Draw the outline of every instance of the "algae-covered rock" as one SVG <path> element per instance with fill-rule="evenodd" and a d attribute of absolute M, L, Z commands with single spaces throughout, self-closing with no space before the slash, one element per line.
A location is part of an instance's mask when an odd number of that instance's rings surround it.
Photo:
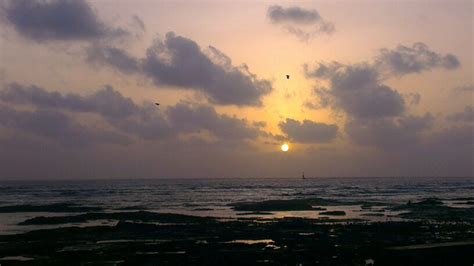
<path fill-rule="evenodd" d="M 344 216 L 347 214 L 343 211 L 324 211 L 326 212 L 322 212 L 318 213 L 321 215 L 334 216 Z"/>
<path fill-rule="evenodd" d="M 401 217 L 409 219 L 431 220 L 442 221 L 470 221 L 474 220 L 474 208 L 456 208 L 443 205 L 442 201 L 438 199 L 434 198 L 430 198 L 415 202 L 409 202 L 406 204 L 393 207 L 392 210 L 401 211 L 408 211 L 399 215 Z"/>
<path fill-rule="evenodd" d="M 333 206 L 348 205 L 369 204 L 366 202 L 361 202 L 343 201 L 330 199 L 318 198 L 306 198 L 302 199 L 276 200 L 269 200 L 257 202 L 241 202 L 230 204 L 234 210 L 241 211 L 277 211 L 318 210 L 322 210 L 324 209 L 318 206 Z M 378 204 L 377 202 L 372 204 Z"/>

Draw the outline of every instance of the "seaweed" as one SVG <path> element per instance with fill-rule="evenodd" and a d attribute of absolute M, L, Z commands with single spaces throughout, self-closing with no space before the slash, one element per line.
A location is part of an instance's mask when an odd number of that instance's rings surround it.
<path fill-rule="evenodd" d="M 425 199 L 418 202 L 409 202 L 406 204 L 393 207 L 392 206 L 392 210 L 401 211 L 407 211 L 407 212 L 399 214 L 399 216 L 404 218 L 411 219 L 428 220 L 443 221 L 474 221 L 474 208 L 455 208 L 443 205 L 442 201 L 438 199 L 434 198 L 428 198 L 430 199 Z"/>
<path fill-rule="evenodd" d="M 321 215 L 336 216 L 344 216 L 347 214 L 343 211 L 327 211 L 323 212 L 318 213 Z"/>
<path fill-rule="evenodd" d="M 42 216 L 31 218 L 19 223 L 19 225 L 36 225 L 57 224 L 78 223 L 82 223 L 95 220 L 107 220 L 130 221 L 150 222 L 173 223 L 193 223 L 214 221 L 214 219 L 202 217 L 168 213 L 159 213 L 144 211 L 139 211 L 135 212 L 126 212 L 104 213 L 91 213 L 69 216 L 47 217 Z"/>

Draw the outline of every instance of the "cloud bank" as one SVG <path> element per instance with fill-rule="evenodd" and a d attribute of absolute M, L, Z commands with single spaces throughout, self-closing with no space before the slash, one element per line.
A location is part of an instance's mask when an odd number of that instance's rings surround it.
<path fill-rule="evenodd" d="M 79 144 L 88 139 L 92 141 L 99 140 L 106 142 L 106 137 L 113 141 L 123 144 L 128 144 L 138 137 L 147 140 L 169 140 L 177 137 L 182 134 L 199 134 L 203 130 L 219 141 L 238 141 L 253 140 L 264 134 L 260 124 L 252 124 L 245 120 L 217 113 L 213 107 L 204 105 L 193 105 L 182 103 L 169 107 L 165 111 L 161 111 L 152 103 L 137 104 L 109 86 L 99 90 L 92 94 L 85 96 L 74 94 L 62 94 L 58 92 L 49 92 L 37 86 L 24 86 L 17 84 L 12 84 L 0 92 L 0 103 L 16 106 L 33 106 L 36 111 L 21 111 L 12 107 L 2 106 L 0 118 L 3 118 L 1 124 L 5 128 L 17 129 L 29 134 L 58 140 L 62 143 L 75 142 Z M 92 133 L 93 127 L 80 126 L 77 119 L 78 115 L 87 113 L 97 115 L 102 118 L 106 126 L 114 128 L 108 133 L 100 131 Z"/>
<path fill-rule="evenodd" d="M 430 114 L 427 114 L 423 116 L 403 116 L 392 119 L 382 118 L 384 119 L 353 119 L 348 121 L 345 126 L 347 135 L 355 143 L 359 145 L 364 145 L 393 150 L 398 148 L 405 149 L 411 145 L 416 145 L 420 143 L 421 139 L 421 134 L 432 126 L 435 118 Z"/>

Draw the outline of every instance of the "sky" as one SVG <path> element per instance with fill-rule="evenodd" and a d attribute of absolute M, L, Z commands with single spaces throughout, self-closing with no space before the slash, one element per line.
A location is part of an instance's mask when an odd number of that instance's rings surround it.
<path fill-rule="evenodd" d="M 0 180 L 34 179 L 191 178 L 276 177 L 299 177 L 303 170 L 308 177 L 393 176 L 474 176 L 473 35 L 473 1 L 362 1 L 128 1 L 4 0 L 0 4 Z M 290 145 L 287 152 L 280 150 L 283 143 Z"/>

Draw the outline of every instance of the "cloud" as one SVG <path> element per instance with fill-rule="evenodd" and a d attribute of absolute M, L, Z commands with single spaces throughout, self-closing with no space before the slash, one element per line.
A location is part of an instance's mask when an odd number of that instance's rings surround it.
<path fill-rule="evenodd" d="M 167 116 L 173 128 L 179 132 L 198 132 L 202 130 L 208 131 L 217 138 L 227 140 L 233 140 L 256 139 L 261 133 L 259 124 L 252 126 L 245 120 L 223 114 L 218 114 L 215 109 L 209 106 L 200 105 L 194 106 L 182 103 L 181 102 L 167 110 Z"/>
<path fill-rule="evenodd" d="M 295 7 L 284 8 L 277 5 L 268 7 L 268 16 L 273 23 L 288 23 L 288 22 L 300 24 L 312 24 L 318 22 L 322 19 L 317 10 L 311 9 L 313 10 L 304 9 L 299 7 L 293 6 Z"/>
<path fill-rule="evenodd" d="M 474 122 L 474 108 L 471 106 L 466 106 L 462 112 L 455 113 L 451 115 L 447 116 L 447 118 L 449 121 L 460 122 Z"/>
<path fill-rule="evenodd" d="M 250 73 L 245 65 L 239 68 L 232 66 L 229 58 L 214 48 L 210 50 L 213 56 L 225 61 L 226 65 L 213 62 L 200 48 L 194 41 L 168 32 L 164 41 L 157 40 L 152 47 L 147 50 L 147 56 L 144 60 L 143 71 L 158 85 L 162 84 L 176 86 L 183 88 L 193 88 L 207 95 L 211 102 L 219 104 L 252 105 L 256 106 L 261 105 L 261 97 L 269 93 L 272 89 L 269 81 L 257 79 L 255 75 Z"/>
<path fill-rule="evenodd" d="M 210 45 L 208 55 L 203 51 L 196 42 L 184 37 L 177 36 L 172 32 L 166 33 L 165 40 L 157 39 L 147 51 L 145 58 L 136 60 L 125 51 L 110 47 L 100 47 L 92 46 L 87 50 L 88 61 L 107 65 L 125 73 L 139 73 L 151 79 L 157 87 L 164 85 L 172 86 L 181 89 L 194 90 L 200 92 L 206 96 L 210 102 L 223 105 L 252 106 L 260 106 L 262 97 L 272 91 L 271 83 L 267 80 L 259 79 L 248 70 L 247 66 L 236 67 L 232 66 L 230 58 Z"/>
<path fill-rule="evenodd" d="M 337 135 L 338 129 L 337 125 L 326 124 L 324 123 L 320 123 L 308 120 L 303 120 L 303 123 L 296 120 L 287 118 L 284 122 L 280 122 L 279 126 L 284 133 L 288 136 L 288 138 L 296 142 L 305 143 L 326 143 L 330 142 L 335 139 Z"/>
<path fill-rule="evenodd" d="M 407 105 L 418 105 L 422 97 L 416 93 L 402 95 L 396 90 L 384 84 L 384 80 L 391 77 L 430 70 L 434 68 L 454 69 L 460 67 L 457 57 L 451 54 L 445 55 L 431 51 L 425 44 L 419 42 L 410 47 L 399 45 L 395 50 L 381 49 L 379 54 L 372 63 L 364 62 L 346 65 L 335 61 L 328 63 L 318 63 L 312 67 L 304 65 L 306 76 L 315 79 L 321 79 L 329 81 L 329 88 L 318 87 L 313 90 L 313 94 L 318 98 L 319 102 L 315 103 L 311 101 L 305 102 L 305 107 L 313 109 L 332 107 L 337 110 L 343 110 L 350 118 L 363 119 L 393 118 L 405 115 Z"/>
<path fill-rule="evenodd" d="M 436 68 L 441 68 L 449 70 L 458 69 L 461 65 L 459 60 L 454 54 L 443 54 L 431 51 L 427 45 L 418 41 L 410 47 L 402 45 L 398 45 L 395 49 L 381 49 L 379 54 L 376 59 L 376 65 L 394 75 L 398 76 L 413 73 L 420 73 L 423 71 L 427 71 Z"/>
<path fill-rule="evenodd" d="M 419 144 L 420 140 L 421 134 L 432 126 L 434 119 L 432 115 L 428 113 L 423 116 L 405 116 L 394 118 L 366 119 L 353 119 L 348 121 L 345 126 L 346 132 L 350 139 L 355 143 L 359 145 L 373 146 L 384 149 L 404 149 L 411 145 Z"/>
<path fill-rule="evenodd" d="M 311 69 L 305 65 L 305 72 L 308 77 L 324 79 L 329 80 L 330 88 L 316 88 L 313 92 L 321 98 L 320 106 L 325 107 L 330 106 L 345 111 L 348 115 L 359 118 L 368 118 L 391 117 L 401 115 L 405 110 L 405 101 L 402 95 L 397 91 L 388 86 L 380 83 L 380 75 L 376 68 L 370 65 L 365 63 L 350 65 L 344 65 L 337 62 L 327 64 L 319 63 L 315 68 Z"/>
<path fill-rule="evenodd" d="M 140 107 L 135 104 L 132 99 L 124 97 L 110 86 L 106 86 L 102 89 L 97 91 L 93 94 L 87 96 L 83 96 L 76 94 L 62 94 L 56 91 L 49 92 L 42 88 L 34 85 L 30 86 L 25 86 L 14 83 L 7 86 L 4 90 L 0 91 L 0 99 L 6 102 L 18 104 L 32 104 L 41 108 L 50 108 L 63 109 L 78 112 L 93 112 L 101 114 L 106 117 L 114 118 L 115 117 L 126 117 L 140 112 Z"/>
<path fill-rule="evenodd" d="M 84 96 L 76 94 L 62 94 L 58 92 L 49 92 L 37 86 L 24 86 L 17 84 L 11 84 L 0 92 L 0 100 L 8 104 L 25 105 L 32 105 L 38 109 L 60 114 L 66 122 L 66 117 L 61 111 L 67 111 L 73 114 L 86 113 L 98 114 L 111 126 L 121 134 L 130 134 L 148 140 L 158 140 L 171 139 L 178 134 L 199 133 L 203 130 L 207 131 L 218 140 L 229 141 L 238 141 L 254 139 L 265 133 L 261 130 L 262 123 L 251 124 L 245 120 L 223 114 L 218 114 L 213 107 L 204 105 L 192 105 L 184 103 L 179 103 L 162 111 L 152 103 L 135 104 L 132 99 L 125 97 L 110 86 L 106 86 L 92 94 Z M 69 125 L 63 125 L 67 130 L 73 131 Z M 33 134 L 40 132 L 32 130 Z M 46 128 L 48 123 L 43 123 Z M 56 127 L 51 127 L 54 131 Z"/>
<path fill-rule="evenodd" d="M 122 118 L 106 118 L 107 121 L 116 128 L 126 133 L 134 135 L 146 140 L 165 140 L 173 137 L 176 133 L 173 128 L 171 128 L 168 122 L 162 113 L 158 112 L 155 107 L 151 104 L 141 107 L 141 112 L 135 115 Z M 151 109 L 154 108 L 155 110 Z"/>
<path fill-rule="evenodd" d="M 117 70 L 123 73 L 128 74 L 132 74 L 140 72 L 140 61 L 133 57 L 129 55 L 126 51 L 113 47 L 108 46 L 92 45 L 86 49 L 86 61 L 93 64 L 103 64 L 107 65 L 112 66 Z"/>
<path fill-rule="evenodd" d="M 331 34 L 335 29 L 334 24 L 326 21 L 322 18 L 317 10 L 313 9 L 306 9 L 295 6 L 285 8 L 278 5 L 273 5 L 268 8 L 267 12 L 267 16 L 273 24 L 282 26 L 287 32 L 297 36 L 300 40 L 307 41 L 317 35 L 322 33 Z"/>
<path fill-rule="evenodd" d="M 328 81 L 328 87 L 316 87 L 313 92 L 320 102 L 315 103 L 310 101 L 305 104 L 306 108 L 332 108 L 337 111 L 343 111 L 346 115 L 345 132 L 353 143 L 364 146 L 372 146 L 384 150 L 409 150 L 411 146 L 422 147 L 424 139 L 420 137 L 428 132 L 434 122 L 433 116 L 429 113 L 423 116 L 416 116 L 407 114 L 407 106 L 419 104 L 421 97 L 418 93 L 401 94 L 395 89 L 383 83 L 385 79 L 411 73 L 418 73 L 436 68 L 453 69 L 460 67 L 459 62 L 455 56 L 450 54 L 444 55 L 431 51 L 425 44 L 415 43 L 412 48 L 400 45 L 395 50 L 381 49 L 379 54 L 372 63 L 365 62 L 346 65 L 338 62 L 324 63 L 318 63 L 314 67 L 304 66 L 307 77 Z M 468 110 L 461 114 L 457 114 L 455 119 L 467 119 L 470 114 Z M 448 118 L 453 119 L 454 115 Z"/>
<path fill-rule="evenodd" d="M 152 103 L 147 103 L 140 106 L 134 103 L 132 99 L 124 96 L 110 86 L 106 86 L 92 94 L 86 96 L 82 96 L 77 94 L 62 94 L 58 92 L 49 92 L 37 86 L 24 86 L 16 84 L 12 84 L 0 92 L 0 99 L 8 103 L 23 104 L 30 104 L 42 109 L 57 109 L 66 110 L 75 113 L 85 113 L 85 112 L 98 114 L 104 118 L 106 122 L 125 134 L 131 134 L 146 139 L 162 139 L 173 134 L 168 122 Z"/>
<path fill-rule="evenodd" d="M 3 17 L 21 36 L 37 41 L 52 41 L 91 40 L 103 38 L 112 38 L 125 36 L 130 33 L 123 29 L 110 27 L 103 23 L 97 16 L 94 11 L 85 0 L 64 0 L 51 0 L 47 1 L 31 0 L 13 0 L 6 3 L 3 7 Z"/>
<path fill-rule="evenodd" d="M 0 125 L 7 128 L 20 130 L 32 135 L 46 138 L 64 145 L 77 147 L 86 146 L 93 144 L 99 144 L 110 143 L 123 145 L 131 143 L 128 137 L 114 132 L 83 126 L 76 122 L 71 118 L 58 110 L 46 109 L 38 109 L 34 111 L 20 111 L 0 105 Z"/>

